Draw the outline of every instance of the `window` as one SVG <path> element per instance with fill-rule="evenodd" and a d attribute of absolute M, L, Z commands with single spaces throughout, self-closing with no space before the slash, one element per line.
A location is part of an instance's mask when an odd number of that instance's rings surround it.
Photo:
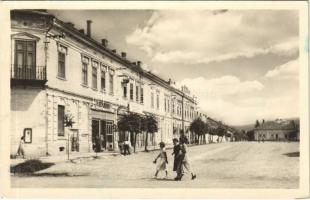
<path fill-rule="evenodd" d="M 127 85 L 126 83 L 123 87 L 123 97 L 126 98 L 127 98 Z"/>
<path fill-rule="evenodd" d="M 167 112 L 171 111 L 170 110 L 170 102 L 168 98 L 167 103 Z"/>
<path fill-rule="evenodd" d="M 66 74 L 65 73 L 66 69 L 65 71 L 65 53 L 61 52 L 58 52 L 58 77 L 63 78 L 65 78 Z"/>
<path fill-rule="evenodd" d="M 139 102 L 139 86 L 136 86 L 136 102 Z"/>
<path fill-rule="evenodd" d="M 156 99 L 156 106 L 158 110 L 159 108 L 159 94 L 157 94 Z"/>
<path fill-rule="evenodd" d="M 109 91 L 112 96 L 114 93 L 114 70 L 110 70 L 109 73 Z"/>
<path fill-rule="evenodd" d="M 154 108 L 154 94 L 155 93 L 151 92 L 151 108 Z"/>
<path fill-rule="evenodd" d="M 97 89 L 97 67 L 93 66 L 92 67 L 92 87 L 93 89 Z"/>
<path fill-rule="evenodd" d="M 133 100 L 133 85 L 134 84 L 130 83 L 130 100 Z"/>
<path fill-rule="evenodd" d="M 140 103 L 143 104 L 144 102 L 144 92 L 142 86 L 140 89 Z"/>
<path fill-rule="evenodd" d="M 100 82 L 101 85 L 101 91 L 105 91 L 106 89 L 106 68 L 105 67 L 101 67 L 101 81 L 100 79 L 101 83 Z"/>
<path fill-rule="evenodd" d="M 88 70 L 89 58 L 85 57 L 82 57 L 82 84 L 84 85 L 88 85 Z"/>
<path fill-rule="evenodd" d="M 165 97 L 164 102 L 164 109 L 166 113 L 167 110 L 167 99 Z"/>
<path fill-rule="evenodd" d="M 15 43 L 15 63 L 14 70 L 15 77 L 20 78 L 27 78 L 25 79 L 31 78 L 35 78 L 36 76 L 36 69 L 35 65 L 36 55 L 36 45 L 35 41 L 28 41 L 16 40 Z"/>
<path fill-rule="evenodd" d="M 172 113 L 175 113 L 175 105 L 173 100 L 172 103 Z"/>
<path fill-rule="evenodd" d="M 65 107 L 61 105 L 58 105 L 58 136 L 64 136 L 64 121 L 65 111 Z"/>

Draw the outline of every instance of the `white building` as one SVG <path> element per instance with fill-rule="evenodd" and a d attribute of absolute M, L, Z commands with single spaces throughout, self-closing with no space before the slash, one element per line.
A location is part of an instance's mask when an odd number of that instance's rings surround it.
<path fill-rule="evenodd" d="M 159 124 L 159 129 L 154 138 L 150 137 L 149 144 L 156 145 L 160 140 L 170 144 L 173 137 L 178 137 L 181 129 L 187 130 L 191 121 L 195 118 L 196 107 L 197 103 L 189 94 L 172 86 L 170 81 L 166 81 L 155 75 L 140 68 L 141 62 L 132 63 L 126 57 L 126 53 L 117 54 L 116 50 L 109 50 L 107 40 L 103 39 L 100 44 L 91 37 L 91 21 L 87 21 L 86 35 L 83 30 L 77 30 L 73 24 L 64 22 L 56 18 L 45 11 L 13 10 L 11 14 L 11 47 L 12 61 L 11 76 L 11 155 L 16 154 L 21 137 L 24 136 L 26 157 L 35 157 L 47 155 L 65 154 L 69 151 L 78 152 L 92 152 L 95 138 L 100 138 L 102 150 L 117 150 L 117 142 L 121 139 L 115 129 L 115 125 L 119 116 L 127 112 L 134 112 L 142 114 L 151 113 L 157 117 Z M 139 134 L 138 139 L 138 146 L 144 146 L 144 134 Z M 65 127 L 66 117 L 71 118 L 74 122 L 72 127 Z"/>

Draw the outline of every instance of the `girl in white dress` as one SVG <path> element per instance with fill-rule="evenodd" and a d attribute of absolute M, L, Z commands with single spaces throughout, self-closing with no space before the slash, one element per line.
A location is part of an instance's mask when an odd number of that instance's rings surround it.
<path fill-rule="evenodd" d="M 165 171 L 166 175 L 166 179 L 168 177 L 168 173 L 167 168 L 168 161 L 165 147 L 165 143 L 164 142 L 160 142 L 159 144 L 160 148 L 160 152 L 153 162 L 153 163 L 157 163 L 155 177 L 156 179 L 159 172 L 160 171 Z M 159 159 L 158 161 L 156 160 Z"/>

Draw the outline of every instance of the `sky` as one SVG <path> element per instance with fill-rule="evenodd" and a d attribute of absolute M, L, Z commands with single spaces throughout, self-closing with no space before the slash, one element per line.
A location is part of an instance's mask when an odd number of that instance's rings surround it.
<path fill-rule="evenodd" d="M 128 58 L 134 61 L 138 60 L 142 61 L 144 69 L 149 70 L 165 79 L 171 78 L 177 86 L 186 85 L 197 98 L 199 108 L 206 112 L 208 116 L 222 121 L 231 125 L 242 125 L 254 123 L 257 119 L 273 120 L 279 118 L 299 117 L 299 43 L 299 26 L 298 11 L 292 10 L 91 10 L 81 10 L 77 11 L 69 10 L 50 10 L 50 12 L 60 19 L 66 22 L 73 22 L 77 28 L 86 28 L 86 20 L 92 20 L 92 37 L 99 41 L 103 38 L 109 39 L 109 47 L 119 52 L 123 51 L 127 52 Z"/>

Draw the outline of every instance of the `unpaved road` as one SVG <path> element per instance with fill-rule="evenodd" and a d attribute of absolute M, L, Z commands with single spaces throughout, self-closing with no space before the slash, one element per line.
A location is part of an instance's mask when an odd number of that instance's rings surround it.
<path fill-rule="evenodd" d="M 56 174 L 68 173 L 72 176 L 55 176 L 26 177 L 12 176 L 11 177 L 13 187 L 51 187 L 64 188 L 68 187 L 103 188 L 119 187 L 160 188 L 175 188 L 179 187 L 206 188 L 298 188 L 299 178 L 299 143 L 269 142 L 262 143 L 250 142 L 236 142 L 232 143 L 208 144 L 189 148 L 192 167 L 197 175 L 197 180 L 191 181 L 189 175 L 185 176 L 183 181 L 173 181 L 175 174 L 172 170 L 172 166 L 173 162 L 170 149 L 168 152 L 169 158 L 169 180 L 156 180 L 152 178 L 155 171 L 155 166 L 152 162 L 158 152 L 152 152 L 146 153 L 142 152 L 129 156 L 125 156 L 107 157 L 94 160 L 83 160 L 78 163 L 65 162 L 57 164 L 39 173 Z"/>

